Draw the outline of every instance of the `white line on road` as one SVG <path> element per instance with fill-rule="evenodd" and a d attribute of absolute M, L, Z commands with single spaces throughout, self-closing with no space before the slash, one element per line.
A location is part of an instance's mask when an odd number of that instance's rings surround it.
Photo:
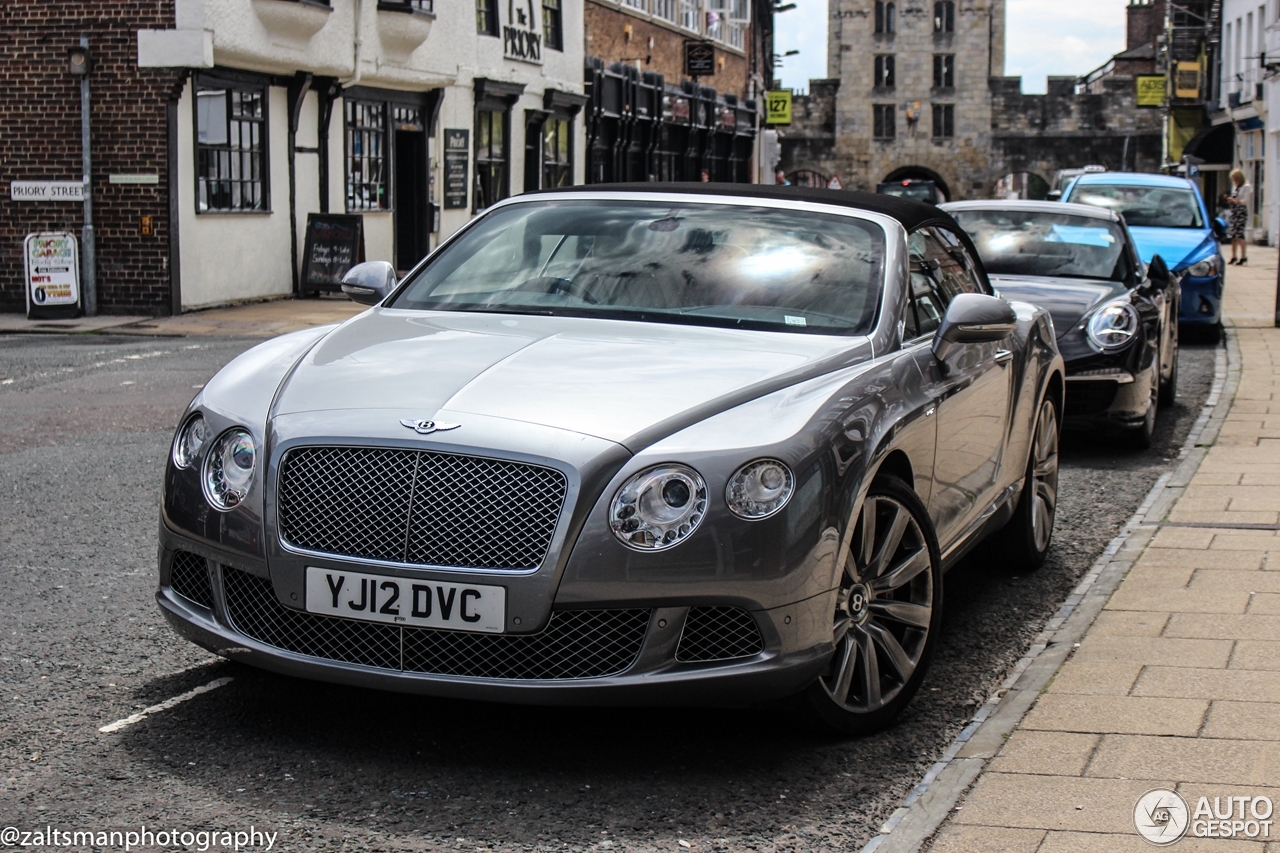
<path fill-rule="evenodd" d="M 147 708 L 142 711 L 99 728 L 99 733 L 114 733 L 144 720 L 150 715 L 164 711 L 195 697 L 213 690 L 230 683 L 234 678 L 228 677 L 223 677 Z"/>

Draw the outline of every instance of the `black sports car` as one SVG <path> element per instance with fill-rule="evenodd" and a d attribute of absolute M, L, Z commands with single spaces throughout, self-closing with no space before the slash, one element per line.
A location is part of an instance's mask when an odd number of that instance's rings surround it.
<path fill-rule="evenodd" d="M 1123 218 L 1110 210 L 1085 205 L 1022 201 L 977 201 L 944 205 L 972 238 L 995 288 L 1005 298 L 1037 304 L 1050 312 L 1067 371 L 1066 425 L 1120 427 L 1139 448 L 1150 445 L 1159 405 L 1171 405 L 1176 397 L 1179 299 L 1178 277 L 1171 274 L 1158 255 L 1144 266 Z"/>

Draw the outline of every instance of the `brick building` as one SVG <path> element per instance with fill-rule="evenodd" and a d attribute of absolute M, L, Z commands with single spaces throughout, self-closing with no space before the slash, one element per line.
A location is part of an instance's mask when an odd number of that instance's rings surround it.
<path fill-rule="evenodd" d="M 713 181 L 752 182 L 760 180 L 757 167 L 757 105 L 772 82 L 772 2 L 761 0 L 586 0 L 584 11 L 588 105 L 586 111 L 588 164 L 586 178 L 589 183 L 659 180 L 699 180 L 704 172 Z M 695 79 L 684 75 L 685 42 L 700 42 L 712 57 L 712 73 Z"/>
<path fill-rule="evenodd" d="M 98 306 L 103 313 L 167 314 L 212 305 L 305 292 L 302 257 L 309 214 L 347 214 L 360 223 L 364 255 L 408 270 L 434 245 L 493 202 L 525 190 L 584 182 L 582 0 L 478 0 L 465 6 L 421 0 L 84 0 L 7 0 L 0 13 L 0 311 L 24 308 L 22 242 L 27 233 L 56 229 L 80 232 L 82 208 L 76 203 L 16 201 L 12 182 L 35 179 L 73 181 L 81 176 L 79 78 L 69 73 L 67 52 L 84 33 L 90 40 Z"/>
<path fill-rule="evenodd" d="M 103 313 L 162 314 L 173 310 L 169 282 L 172 259 L 170 253 L 168 148 L 170 141 L 170 108 L 176 101 L 182 75 L 178 71 L 137 68 L 136 32 L 140 27 L 165 28 L 174 26 L 171 4 L 128 0 L 89 4 L 75 0 L 11 1 L 0 5 L 0 175 L 0 311 L 25 311 L 23 241 L 28 232 L 71 231 L 79 237 L 83 223 L 83 205 L 67 201 L 15 201 L 10 194 L 11 181 L 78 181 L 82 176 L 80 78 L 69 71 L 68 50 L 79 45 L 81 34 L 89 37 L 92 67 L 91 86 L 94 153 L 92 192 L 97 247 L 98 305 Z M 112 183 L 112 175 L 155 175 L 155 184 Z M 144 236 L 139 230 L 144 217 L 149 217 L 153 232 Z"/>

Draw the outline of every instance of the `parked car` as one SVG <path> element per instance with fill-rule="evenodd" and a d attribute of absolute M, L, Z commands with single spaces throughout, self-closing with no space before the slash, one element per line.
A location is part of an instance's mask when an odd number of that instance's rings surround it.
<path fill-rule="evenodd" d="M 1048 202 L 978 201 L 944 205 L 973 240 L 995 288 L 1002 296 L 1042 306 L 1051 313 L 1067 373 L 1066 420 L 1086 426 L 1121 427 L 1140 448 L 1150 446 L 1160 404 L 1171 405 L 1176 399 L 1178 350 L 1178 281 L 1157 254 L 1146 268 L 1122 216 L 1103 207 Z"/>
<path fill-rule="evenodd" d="M 787 187 L 650 184 L 525 194 L 493 205 L 397 283 L 390 265 L 374 261 L 351 269 L 344 289 L 373 308 L 342 324 L 286 335 L 241 354 L 203 387 L 181 418 L 165 473 L 157 602 L 177 633 L 213 652 L 265 669 L 329 681 L 446 696 L 534 703 L 747 703 L 799 694 L 818 717 L 840 732 L 865 732 L 891 723 L 921 684 L 938 637 L 943 573 L 977 543 L 993 536 L 1026 568 L 1043 561 L 1053 531 L 1064 373 L 1047 311 L 997 299 L 964 231 L 933 206 L 868 194 Z"/>
<path fill-rule="evenodd" d="M 1102 173 L 1107 171 L 1105 167 L 1098 165 L 1091 165 L 1080 168 L 1073 168 L 1058 170 L 1055 174 L 1047 195 L 1048 200 L 1055 201 L 1061 200 L 1063 195 L 1068 191 L 1075 178 L 1085 174 Z"/>
<path fill-rule="evenodd" d="M 925 202 L 936 205 L 942 201 L 935 182 L 931 180 L 914 179 L 878 183 L 876 193 Z"/>
<path fill-rule="evenodd" d="M 1123 215 L 1143 260 L 1148 263 L 1157 253 L 1181 280 L 1181 304 L 1179 322 L 1216 338 L 1220 330 L 1225 265 L 1207 209 L 1196 184 L 1188 179 L 1174 176 L 1128 173 L 1082 174 L 1071 186 L 1063 201 L 1104 207 Z"/>

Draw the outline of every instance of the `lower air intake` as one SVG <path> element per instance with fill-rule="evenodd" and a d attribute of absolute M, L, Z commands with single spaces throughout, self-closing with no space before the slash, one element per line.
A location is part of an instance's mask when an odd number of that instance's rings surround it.
<path fill-rule="evenodd" d="M 236 629 L 259 642 L 302 655 L 399 671 L 478 678 L 517 680 L 548 680 L 593 678 L 618 674 L 628 669 L 638 656 L 649 622 L 648 609 L 555 611 L 547 627 L 533 635 L 493 635 L 396 626 L 307 613 L 286 608 L 277 601 L 270 581 L 227 567 L 224 571 L 227 612 Z"/>
<path fill-rule="evenodd" d="M 176 551 L 173 555 L 170 571 L 170 586 L 175 593 L 196 604 L 211 610 L 213 606 L 213 594 L 206 561 L 203 557 L 184 551 Z"/>
<path fill-rule="evenodd" d="M 721 661 L 754 656 L 764 650 L 764 643 L 754 618 L 745 609 L 729 607 L 692 607 L 689 612 L 676 652 L 676 659 L 681 662 L 698 662 Z"/>

